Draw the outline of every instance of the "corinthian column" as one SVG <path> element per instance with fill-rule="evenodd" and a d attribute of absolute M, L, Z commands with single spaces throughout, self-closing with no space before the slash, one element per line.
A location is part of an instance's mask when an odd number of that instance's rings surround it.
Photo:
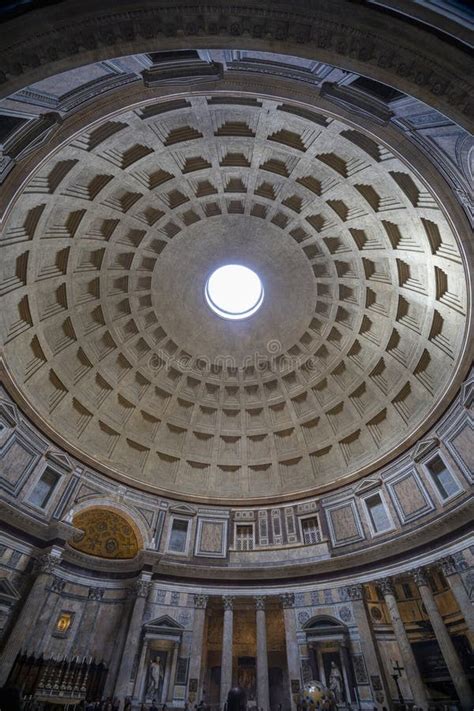
<path fill-rule="evenodd" d="M 385 697 L 380 703 L 381 706 L 391 706 L 391 701 L 388 686 L 372 626 L 367 611 L 364 595 L 364 589 L 362 585 L 354 585 L 346 588 L 346 592 L 352 603 L 352 608 L 355 622 L 359 631 L 360 643 L 371 685 L 372 693 L 372 697 L 375 704 L 377 689 L 381 688 Z"/>
<path fill-rule="evenodd" d="M 469 683 L 450 636 L 439 611 L 424 570 L 420 568 L 413 571 L 413 577 L 418 588 L 427 613 L 440 648 L 463 709 L 467 711 L 472 709 L 474 702 L 474 696 Z"/>
<path fill-rule="evenodd" d="M 227 696 L 232 684 L 233 638 L 233 608 L 234 596 L 223 596 L 224 612 L 223 636 L 222 647 L 221 675 L 220 696 L 220 703 L 222 709 L 227 700 Z"/>
<path fill-rule="evenodd" d="M 284 621 L 288 670 L 288 674 L 290 682 L 290 696 L 291 710 L 295 711 L 297 707 L 297 701 L 295 697 L 299 694 L 301 685 L 300 664 L 298 642 L 296 634 L 296 625 L 294 609 L 294 593 L 286 593 L 279 596 L 282 604 Z"/>
<path fill-rule="evenodd" d="M 0 687 L 6 683 L 9 674 L 18 653 L 23 647 L 27 645 L 34 631 L 37 618 L 45 602 L 46 590 L 52 583 L 54 573 L 60 561 L 60 553 L 53 550 L 40 556 L 35 562 L 34 574 L 36 575 L 34 582 L 6 642 L 0 661 Z"/>
<path fill-rule="evenodd" d="M 258 707 L 264 711 L 270 711 L 269 696 L 268 660 L 267 643 L 266 622 L 265 605 L 265 596 L 255 596 L 256 608 L 256 623 L 257 655 L 256 663 L 257 671 L 257 697 Z"/>
<path fill-rule="evenodd" d="M 425 688 L 418 669 L 412 648 L 409 640 L 399 611 L 395 593 L 394 586 L 390 578 L 386 578 L 378 581 L 378 584 L 382 591 L 403 661 L 405 671 L 412 693 L 415 705 L 419 706 L 424 710 L 428 708 L 428 702 Z"/>
<path fill-rule="evenodd" d="M 200 701 L 202 678 L 203 647 L 206 613 L 206 609 L 208 601 L 208 596 L 201 594 L 194 594 L 194 609 L 193 628 L 191 646 L 191 652 L 189 672 L 188 691 L 188 697 L 192 694 L 197 694 L 192 700 Z"/>
<path fill-rule="evenodd" d="M 469 630 L 474 633 L 474 607 L 470 599 L 461 577 L 457 568 L 456 562 L 452 556 L 447 556 L 438 562 L 461 611 Z"/>
<path fill-rule="evenodd" d="M 134 663 L 138 650 L 143 621 L 143 617 L 146 601 L 151 588 L 150 574 L 146 573 L 142 573 L 136 581 L 132 592 L 135 596 L 128 625 L 127 635 L 116 683 L 115 690 L 115 695 L 122 704 L 127 696 L 131 695 L 132 692 L 130 682 Z"/>

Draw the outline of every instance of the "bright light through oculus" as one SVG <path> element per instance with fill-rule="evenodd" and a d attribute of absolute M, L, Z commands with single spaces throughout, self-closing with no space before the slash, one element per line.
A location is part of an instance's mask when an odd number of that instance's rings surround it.
<path fill-rule="evenodd" d="M 213 272 L 207 281 L 205 289 L 206 302 L 215 313 L 224 318 L 234 320 L 241 320 L 247 318 L 256 312 L 263 302 L 264 292 L 262 284 L 257 274 L 247 267 L 236 264 L 231 264 L 220 267 Z"/>

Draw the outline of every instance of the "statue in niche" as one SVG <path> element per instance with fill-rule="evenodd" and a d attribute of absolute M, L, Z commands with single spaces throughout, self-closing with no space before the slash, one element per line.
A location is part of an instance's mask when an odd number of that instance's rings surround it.
<path fill-rule="evenodd" d="M 146 696 L 154 701 L 158 701 L 162 689 L 164 673 L 163 672 L 163 664 L 160 656 L 155 656 L 150 663 L 149 668 L 149 678 Z"/>
<path fill-rule="evenodd" d="M 334 661 L 332 661 L 331 666 L 329 678 L 329 687 L 334 694 L 337 705 L 343 702 L 343 682 L 342 675 L 340 670 Z"/>

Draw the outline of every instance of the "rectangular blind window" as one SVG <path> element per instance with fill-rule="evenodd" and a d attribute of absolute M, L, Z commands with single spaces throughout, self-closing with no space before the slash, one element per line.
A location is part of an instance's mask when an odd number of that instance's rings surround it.
<path fill-rule="evenodd" d="M 442 498 L 446 499 L 452 496 L 458 492 L 459 488 L 456 482 L 440 456 L 437 456 L 429 462 L 428 467 L 434 482 Z"/>
<path fill-rule="evenodd" d="M 52 495 L 53 492 L 59 480 L 59 474 L 50 468 L 46 468 L 41 476 L 29 498 L 29 501 L 33 504 L 41 508 L 45 508 Z"/>
<path fill-rule="evenodd" d="M 188 527 L 188 522 L 181 520 L 174 520 L 172 525 L 172 529 L 170 537 L 169 546 L 169 550 L 175 552 L 181 553 L 185 552 L 186 548 L 187 535 Z"/>
<path fill-rule="evenodd" d="M 320 542 L 320 537 L 317 518 L 309 518 L 307 519 L 303 519 L 301 523 L 302 523 L 303 539 L 304 544 L 312 544 Z"/>
<path fill-rule="evenodd" d="M 238 525 L 236 528 L 236 549 L 240 551 L 248 551 L 254 549 L 253 526 Z"/>
<path fill-rule="evenodd" d="M 366 499 L 366 504 L 373 527 L 376 532 L 381 532 L 390 528 L 390 522 L 385 507 L 379 494 L 374 494 Z"/>

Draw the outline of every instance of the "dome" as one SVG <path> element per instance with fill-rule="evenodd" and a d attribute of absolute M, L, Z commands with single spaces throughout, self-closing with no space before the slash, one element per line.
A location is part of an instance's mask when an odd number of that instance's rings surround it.
<path fill-rule="evenodd" d="M 54 147 L 48 147 L 41 162 L 30 170 L 8 206 L 2 241 L 2 340 L 8 376 L 25 405 L 60 443 L 81 458 L 113 476 L 154 491 L 196 500 L 250 501 L 319 493 L 366 474 L 406 448 L 441 412 L 463 361 L 470 310 L 465 257 L 458 227 L 450 215 L 441 188 L 413 166 L 387 131 L 372 132 L 328 108 L 247 91 L 222 91 L 198 91 L 144 101 L 81 127 Z M 250 319 L 224 319 L 210 309 L 206 285 L 213 271 L 226 264 L 241 264 L 259 274 L 265 293 Z"/>
<path fill-rule="evenodd" d="M 113 709 L 220 709 L 244 703 L 257 711 L 426 709 L 435 707 L 473 709 L 473 420 L 474 398 L 472 287 L 473 168 L 471 38 L 472 12 L 464 2 L 313 0 L 191 3 L 183 0 L 63 0 L 56 2 L 12 0 L 0 10 L 0 507 L 0 695 L 28 708 L 50 706 Z"/>

